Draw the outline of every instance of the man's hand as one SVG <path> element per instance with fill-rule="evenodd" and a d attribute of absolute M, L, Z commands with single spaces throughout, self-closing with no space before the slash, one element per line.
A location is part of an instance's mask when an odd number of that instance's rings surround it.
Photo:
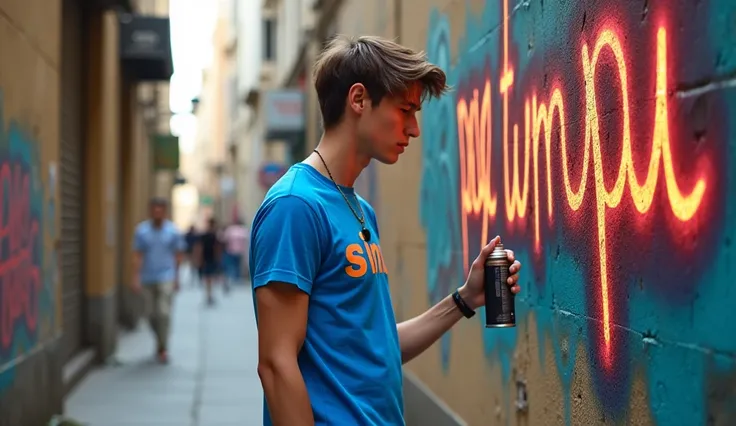
<path fill-rule="evenodd" d="M 463 317 L 449 294 L 441 301 L 422 314 L 401 323 L 397 327 L 403 363 L 408 362 L 423 352 Z M 474 310 L 485 303 L 483 276 L 484 276 L 484 263 L 488 256 L 500 241 L 500 237 L 496 237 L 482 249 L 478 257 L 474 260 L 465 284 L 458 291 L 470 308 Z M 506 250 L 508 258 L 511 263 L 508 284 L 515 295 L 521 289 L 516 285 L 521 264 L 515 260 L 512 250 Z"/>
<path fill-rule="evenodd" d="M 500 241 L 500 237 L 496 235 L 486 246 L 482 248 L 478 256 L 472 263 L 468 276 L 464 285 L 458 290 L 461 296 L 466 302 L 470 308 L 474 310 L 485 304 L 484 283 L 484 266 L 487 258 Z M 506 251 L 510 263 L 512 263 L 509 269 L 509 276 L 507 284 L 511 287 L 512 293 L 516 294 L 520 292 L 520 287 L 517 283 L 519 278 L 518 272 L 521 270 L 521 263 L 515 259 L 513 251 L 507 249 Z"/>

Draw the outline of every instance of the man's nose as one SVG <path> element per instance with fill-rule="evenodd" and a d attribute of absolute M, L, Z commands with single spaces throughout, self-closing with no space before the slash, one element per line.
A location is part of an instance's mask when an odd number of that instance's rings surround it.
<path fill-rule="evenodd" d="M 418 124 L 415 120 L 414 123 L 406 128 L 406 132 L 407 136 L 414 138 L 418 138 L 419 137 L 421 132 L 420 131 Z"/>

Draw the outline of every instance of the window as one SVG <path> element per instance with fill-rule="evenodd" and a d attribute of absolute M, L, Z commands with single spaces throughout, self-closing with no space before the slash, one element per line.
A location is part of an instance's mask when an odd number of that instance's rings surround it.
<path fill-rule="evenodd" d="M 264 33 L 263 38 L 264 42 L 263 55 L 263 59 L 267 61 L 271 61 L 275 59 L 276 51 L 275 53 L 276 47 L 276 24 L 275 20 L 271 18 L 268 18 L 263 21 L 263 29 Z"/>

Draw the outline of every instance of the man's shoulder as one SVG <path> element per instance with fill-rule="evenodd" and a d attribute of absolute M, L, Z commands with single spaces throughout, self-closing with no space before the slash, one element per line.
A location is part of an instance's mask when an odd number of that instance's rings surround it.
<path fill-rule="evenodd" d="M 312 195 L 308 193 L 290 192 L 292 193 L 273 194 L 265 198 L 259 210 L 257 216 L 262 217 L 268 214 L 285 215 L 310 215 L 316 217 L 318 209 L 318 204 L 316 198 Z"/>
<path fill-rule="evenodd" d="M 180 233 L 178 228 L 175 223 L 171 220 L 166 220 L 164 225 L 166 230 L 169 232 L 173 233 L 178 234 Z"/>
<path fill-rule="evenodd" d="M 303 199 L 308 202 L 316 199 L 315 193 L 316 183 L 313 176 L 305 168 L 302 164 L 295 164 L 270 188 L 266 195 L 265 200 L 281 198 L 285 196 L 292 196 Z"/>
<path fill-rule="evenodd" d="M 135 232 L 138 233 L 142 232 L 146 232 L 150 230 L 150 222 L 149 220 L 145 220 L 138 223 L 135 228 Z"/>
<path fill-rule="evenodd" d="M 291 167 L 287 173 L 273 185 L 266 195 L 261 206 L 261 210 L 272 210 L 275 208 L 284 208 L 309 211 L 310 210 L 315 211 L 320 203 L 320 196 L 313 178 L 308 172 L 301 167 Z"/>

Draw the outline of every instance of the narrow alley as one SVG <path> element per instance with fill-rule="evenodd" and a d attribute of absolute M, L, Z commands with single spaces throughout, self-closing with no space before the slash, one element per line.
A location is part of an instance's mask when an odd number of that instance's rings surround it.
<path fill-rule="evenodd" d="M 174 300 L 170 361 L 169 365 L 160 365 L 154 358 L 154 339 L 147 322 L 141 321 L 136 331 L 124 333 L 120 338 L 114 361 L 92 371 L 69 396 L 66 402 L 66 416 L 87 426 L 246 426 L 262 424 L 262 393 L 256 370 L 257 354 L 257 339 L 250 287 L 236 286 L 228 296 L 218 291 L 218 303 L 212 307 L 204 306 L 202 290 L 184 286 Z"/>

